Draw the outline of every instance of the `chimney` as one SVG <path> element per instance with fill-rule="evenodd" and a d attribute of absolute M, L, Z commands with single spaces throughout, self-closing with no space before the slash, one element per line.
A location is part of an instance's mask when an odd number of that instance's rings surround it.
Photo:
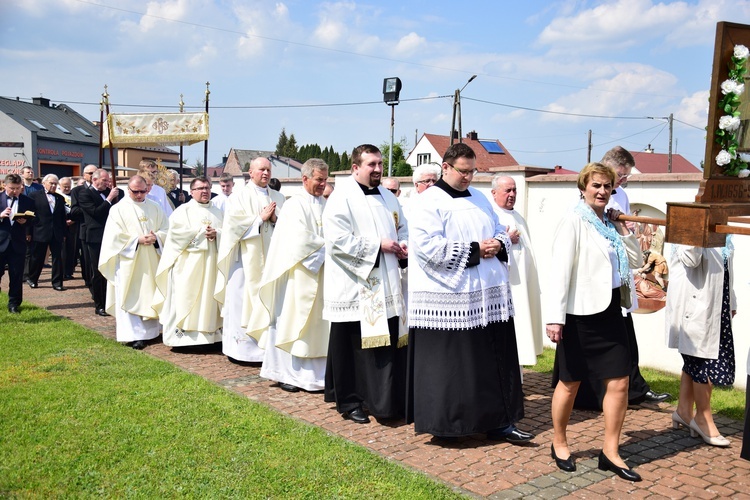
<path fill-rule="evenodd" d="M 32 100 L 33 104 L 45 107 L 50 107 L 50 99 L 45 98 L 41 97 L 33 97 Z"/>
<path fill-rule="evenodd" d="M 478 135 L 476 131 L 472 131 L 467 134 L 467 138 L 474 141 L 478 140 Z"/>
<path fill-rule="evenodd" d="M 452 133 L 452 137 L 454 140 L 458 140 L 459 139 L 458 132 L 457 130 L 453 130 Z"/>

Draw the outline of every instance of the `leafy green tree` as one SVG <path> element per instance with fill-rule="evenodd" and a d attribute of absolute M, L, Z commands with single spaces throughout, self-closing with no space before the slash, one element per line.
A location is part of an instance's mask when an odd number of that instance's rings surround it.
<path fill-rule="evenodd" d="M 284 152 L 287 150 L 289 140 L 286 133 L 285 128 L 282 128 L 275 150 L 275 154 L 279 156 L 284 156 Z"/>
<path fill-rule="evenodd" d="M 400 163 L 406 164 L 404 151 L 406 150 L 407 146 L 406 138 L 402 137 L 398 142 L 394 142 L 393 147 L 393 163 L 394 167 L 392 170 L 392 176 L 398 176 L 402 174 L 396 174 L 398 167 L 402 171 L 407 171 L 403 166 L 399 167 Z M 380 145 L 380 149 L 382 153 L 384 169 L 384 175 L 387 175 L 388 169 L 390 147 L 390 143 L 387 142 Z M 411 168 L 409 167 L 409 172 L 403 175 L 411 175 Z"/>
<path fill-rule="evenodd" d="M 287 142 L 286 146 L 281 154 L 281 155 L 290 158 L 295 159 L 297 158 L 298 150 L 297 142 L 294 134 L 291 134 Z"/>
<path fill-rule="evenodd" d="M 195 163 L 195 165 L 194 172 L 196 177 L 204 175 L 205 171 L 204 165 L 202 160 L 201 159 L 197 159 Z"/>
<path fill-rule="evenodd" d="M 341 154 L 340 166 L 339 170 L 349 170 L 351 167 L 351 162 L 346 151 Z"/>

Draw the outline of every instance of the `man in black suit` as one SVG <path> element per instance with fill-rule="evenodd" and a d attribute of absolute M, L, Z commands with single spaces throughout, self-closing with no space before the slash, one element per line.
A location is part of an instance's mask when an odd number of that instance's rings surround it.
<path fill-rule="evenodd" d="M 90 267 L 92 274 L 91 278 L 92 284 L 92 293 L 95 304 L 96 314 L 102 316 L 108 316 L 105 309 L 106 297 L 106 280 L 98 270 L 99 257 L 105 225 L 111 206 L 124 196 L 118 188 L 110 188 L 110 175 L 105 169 L 97 169 L 92 176 L 92 187 L 79 191 L 78 204 L 83 214 L 86 227 L 86 243 L 91 263 Z"/>
<path fill-rule="evenodd" d="M 19 313 L 23 290 L 23 277 L 28 228 L 32 223 L 27 219 L 19 218 L 13 219 L 14 215 L 28 211 L 34 211 L 33 202 L 23 194 L 23 185 L 21 177 L 16 174 L 8 174 L 5 179 L 5 190 L 0 193 L 0 282 L 3 276 L 6 264 L 7 264 L 9 277 L 8 299 L 8 309 L 10 313 Z"/>
<path fill-rule="evenodd" d="M 63 273 L 62 250 L 66 228 L 66 214 L 64 198 L 56 192 L 59 180 L 55 174 L 47 174 L 42 181 L 43 190 L 34 191 L 29 196 L 35 206 L 36 221 L 33 227 L 32 238 L 32 253 L 29 268 L 29 276 L 27 282 L 31 288 L 37 288 L 39 278 L 46 260 L 47 250 L 49 249 L 52 260 L 52 287 L 58 291 L 63 291 Z"/>
<path fill-rule="evenodd" d="M 96 165 L 89 164 L 84 167 L 83 174 L 83 184 L 77 186 L 71 190 L 71 207 L 70 218 L 77 222 L 78 229 L 76 245 L 80 251 L 80 257 L 81 273 L 87 288 L 91 291 L 91 264 L 85 237 L 86 227 L 83 213 L 78 202 L 81 191 L 88 189 L 92 186 L 92 175 L 97 169 Z M 79 254 L 78 249 L 75 254 Z"/>

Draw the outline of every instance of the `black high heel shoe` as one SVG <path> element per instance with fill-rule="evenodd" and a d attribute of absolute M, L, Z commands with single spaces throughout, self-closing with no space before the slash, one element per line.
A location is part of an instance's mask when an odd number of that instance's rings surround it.
<path fill-rule="evenodd" d="M 642 480 L 641 476 L 630 468 L 624 468 L 617 466 L 610 461 L 602 451 L 601 451 L 598 458 L 598 469 L 604 471 L 611 471 L 621 478 L 629 481 L 638 482 Z"/>
<path fill-rule="evenodd" d="M 562 459 L 558 458 L 555 452 L 554 445 L 551 445 L 551 455 L 555 462 L 557 467 L 562 470 L 568 472 L 572 472 L 576 471 L 576 466 L 572 456 L 572 454 L 566 459 Z"/>

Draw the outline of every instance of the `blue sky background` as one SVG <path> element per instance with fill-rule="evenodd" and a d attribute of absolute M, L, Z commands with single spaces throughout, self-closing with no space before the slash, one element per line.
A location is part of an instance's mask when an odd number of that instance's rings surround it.
<path fill-rule="evenodd" d="M 361 2 L 189 0 L 145 1 L 85 0 L 1 0 L 0 5 L 0 96 L 29 99 L 39 95 L 68 104 L 92 121 L 99 118 L 99 99 L 107 83 L 113 112 L 176 111 L 181 93 L 189 111 L 202 107 L 206 81 L 211 81 L 209 164 L 217 163 L 230 148 L 274 150 L 282 126 L 301 144 L 316 143 L 344 152 L 363 142 L 382 144 L 390 139 L 390 108 L 382 102 L 382 79 L 396 75 L 403 81 L 402 102 L 396 108 L 395 138 L 405 138 L 409 150 L 423 133 L 449 134 L 453 93 L 475 73 L 479 76 L 462 91 L 462 131 L 476 130 L 480 138 L 499 139 L 521 164 L 579 169 L 586 163 L 588 129 L 592 130 L 594 161 L 616 143 L 635 151 L 651 146 L 658 152 L 667 152 L 669 133 L 665 117 L 674 112 L 674 150 L 698 166 L 703 157 L 713 48 L 717 20 L 750 23 L 750 0 L 653 1 L 649 0 L 518 2 L 483 1 L 463 3 L 435 0 Z M 204 156 L 202 144 L 185 148 L 189 164 Z"/>

